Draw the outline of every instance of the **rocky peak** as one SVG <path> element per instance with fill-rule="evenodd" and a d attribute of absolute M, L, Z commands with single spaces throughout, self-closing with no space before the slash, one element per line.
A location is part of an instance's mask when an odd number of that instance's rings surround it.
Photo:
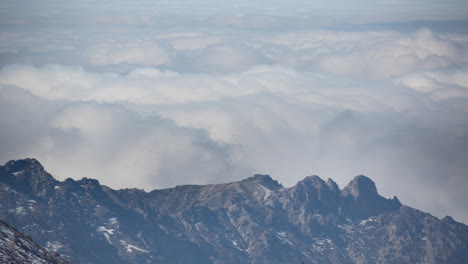
<path fill-rule="evenodd" d="M 450 216 L 445 216 L 442 220 L 443 222 L 452 224 L 456 224 L 456 221 Z"/>
<path fill-rule="evenodd" d="M 135 189 L 113 190 L 92 179 L 85 178 L 78 180 L 69 179 L 50 185 L 39 186 L 31 184 L 49 176 L 35 160 L 10 162 L 7 166 L 0 166 L 0 217 L 15 225 L 51 250 L 58 252 L 73 263 L 119 263 L 124 264 L 151 263 L 251 263 L 414 263 L 423 260 L 429 263 L 467 263 L 468 228 L 448 217 L 441 220 L 400 204 L 397 198 L 387 199 L 378 194 L 374 183 L 365 176 L 357 176 L 341 192 L 336 183 L 328 178 L 326 182 L 317 176 L 308 176 L 291 188 L 284 188 L 268 175 L 256 175 L 245 180 L 221 184 L 199 185 L 187 185 L 149 192 Z M 44 199 L 39 199 L 43 190 L 47 190 Z M 31 179 L 23 181 L 17 180 L 27 176 Z M 21 263 L 34 263 L 28 260 Z"/>
<path fill-rule="evenodd" d="M 54 177 L 45 171 L 43 166 L 35 159 L 31 159 L 27 158 L 28 159 L 13 160 L 6 163 L 4 167 L 7 172 L 12 174 L 16 176 L 20 180 L 25 181 L 23 180 L 38 181 L 55 181 Z"/>
<path fill-rule="evenodd" d="M 331 191 L 337 193 L 341 192 L 340 191 L 339 187 L 336 182 L 329 178 L 328 177 L 327 184 L 327 185 L 330 190 Z"/>
<path fill-rule="evenodd" d="M 328 183 L 326 182 L 318 176 L 316 175 L 312 175 L 314 176 L 308 176 L 302 180 L 297 183 L 293 188 L 295 188 L 298 190 L 302 190 L 309 193 L 315 193 L 317 194 L 319 199 L 320 199 L 322 195 L 327 194 L 331 192 L 335 192 L 335 190 L 339 190 L 338 186 L 332 181 L 330 179 Z"/>
<path fill-rule="evenodd" d="M 79 184 L 83 186 L 83 187 L 90 188 L 97 188 L 101 186 L 98 180 L 84 177 L 80 180 L 79 179 Z"/>
<path fill-rule="evenodd" d="M 3 169 L 7 174 L 2 176 L 2 181 L 8 182 L 16 188 L 30 193 L 34 196 L 43 197 L 49 194 L 53 191 L 53 187 L 56 182 L 53 176 L 46 172 L 41 164 L 35 159 L 27 159 L 13 160 L 6 163 Z"/>
<path fill-rule="evenodd" d="M 355 177 L 354 178 L 344 189 L 343 188 L 342 195 L 346 197 L 350 195 L 356 199 L 356 200 L 364 197 L 368 197 L 369 198 L 378 196 L 377 189 L 374 182 L 369 178 L 363 175 L 360 175 Z"/>
<path fill-rule="evenodd" d="M 9 161 L 5 164 L 5 168 L 11 173 L 14 173 L 26 170 L 39 172 L 43 172 L 44 170 L 43 166 L 40 163 L 40 162 L 35 159 L 29 158 L 25 158 L 27 159 L 13 160 Z"/>
<path fill-rule="evenodd" d="M 255 175 L 249 178 L 242 180 L 242 182 L 250 182 L 259 184 L 271 190 L 277 190 L 284 187 L 279 183 L 279 182 L 271 178 L 271 176 L 262 174 L 255 174 Z"/>
<path fill-rule="evenodd" d="M 304 178 L 304 179 L 300 181 L 300 183 L 305 184 L 310 184 L 317 188 L 321 188 L 325 186 L 326 185 L 325 181 L 318 176 L 316 175 L 311 175 L 313 176 L 308 176 Z"/>
<path fill-rule="evenodd" d="M 358 175 L 341 191 L 341 194 L 343 201 L 342 211 L 350 217 L 365 218 L 387 212 L 392 212 L 398 210 L 401 206 L 401 204 L 397 198 L 387 199 L 379 195 L 374 182 L 369 178 L 363 175 Z"/>
<path fill-rule="evenodd" d="M 333 180 L 329 179 L 325 182 L 321 177 L 315 176 L 309 176 L 300 181 L 294 186 L 285 190 L 284 194 L 290 197 L 294 197 L 294 199 L 283 199 L 287 201 L 282 208 L 291 208 L 294 210 L 323 214 L 335 214 L 351 218 L 367 218 L 381 213 L 394 211 L 401 207 L 401 204 L 396 197 L 392 199 L 387 199 L 379 195 L 374 182 L 366 176 L 361 175 L 357 176 L 341 191 L 338 186 Z M 294 203 L 289 202 L 292 200 Z"/>
<path fill-rule="evenodd" d="M 313 214 L 334 214 L 338 212 L 338 207 L 340 196 L 339 187 L 333 182 L 329 181 L 329 183 L 326 182 L 318 176 L 315 175 L 309 176 L 300 181 L 294 186 L 285 190 L 285 191 L 280 194 L 285 198 L 279 199 L 286 202 L 281 206 L 287 210 L 291 210 L 301 212 L 309 212 Z"/>

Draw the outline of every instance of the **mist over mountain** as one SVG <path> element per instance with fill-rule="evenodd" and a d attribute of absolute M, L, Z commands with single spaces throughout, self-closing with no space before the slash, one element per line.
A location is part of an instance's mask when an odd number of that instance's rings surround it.
<path fill-rule="evenodd" d="M 331 179 L 325 181 L 317 176 L 308 176 L 292 187 L 286 188 L 269 176 L 258 174 L 241 181 L 220 184 L 200 185 L 185 185 L 147 192 L 137 189 L 125 189 L 115 190 L 100 184 L 97 180 L 87 178 L 58 181 L 35 159 L 11 160 L 0 168 L 0 218 L 32 237 L 35 241 L 73 263 L 198 263 L 350 263 L 465 263 L 468 256 L 468 226 L 455 221 L 450 217 L 439 219 L 429 214 L 404 205 L 395 197 L 390 199 L 380 196 L 372 179 L 362 175 L 357 176 L 342 189 Z"/>
<path fill-rule="evenodd" d="M 259 172 L 271 175 L 290 188 L 306 174 L 332 178 L 341 186 L 345 186 L 352 175 L 370 174 L 384 196 L 396 195 L 410 205 L 440 217 L 453 214 L 454 218 L 468 223 L 468 151 L 468 21 L 468 2 L 464 0 L 397 0 L 387 1 L 353 0 L 345 5 L 343 1 L 265 0 L 228 2 L 207 0 L 131 1 L 76 0 L 72 1 L 3 0 L 0 5 L 0 162 L 34 156 L 58 179 L 89 177 L 115 189 L 128 188 L 160 189 L 185 184 L 210 184 L 237 181 Z"/>

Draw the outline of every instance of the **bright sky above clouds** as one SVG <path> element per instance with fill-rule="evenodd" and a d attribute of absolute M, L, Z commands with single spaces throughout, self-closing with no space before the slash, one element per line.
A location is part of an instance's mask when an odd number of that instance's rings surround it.
<path fill-rule="evenodd" d="M 343 187 L 354 175 L 365 174 L 375 180 L 381 193 L 387 197 L 396 195 L 405 203 L 440 216 L 450 215 L 467 223 L 468 151 L 468 4 L 463 1 L 235 1 L 73 1 L 6 1 L 0 2 L 0 162 L 16 158 L 34 157 L 40 160 L 52 174 L 60 179 L 92 177 L 114 188 L 135 187 L 149 189 L 186 184 L 216 183 L 242 179 L 256 173 L 268 173 L 288 187 L 310 174 L 334 179 Z"/>

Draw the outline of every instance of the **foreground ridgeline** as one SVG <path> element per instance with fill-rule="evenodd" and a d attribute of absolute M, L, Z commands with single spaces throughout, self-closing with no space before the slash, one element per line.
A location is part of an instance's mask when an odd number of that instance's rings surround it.
<path fill-rule="evenodd" d="M 241 181 L 214 185 L 189 185 L 149 192 L 136 189 L 114 190 L 100 184 L 97 180 L 84 178 L 78 181 L 70 179 L 60 182 L 47 173 L 39 162 L 33 159 L 26 159 L 9 162 L 0 167 L 0 218 L 31 237 L 50 251 L 59 253 L 66 260 L 76 264 L 85 263 L 164 263 L 172 264 L 245 263 L 267 264 L 300 263 L 465 263 L 468 258 L 468 227 L 448 217 L 441 220 L 421 211 L 402 205 L 397 198 L 387 199 L 379 195 L 373 181 L 364 176 L 357 176 L 342 190 L 330 178 L 326 182 L 317 176 L 307 177 L 290 188 L 285 188 L 267 175 L 257 175 Z"/>
<path fill-rule="evenodd" d="M 18 231 L 2 221 L 0 221 L 0 263 L 16 264 L 20 264 L 24 263 L 28 264 L 32 263 L 37 264 L 67 264 L 57 253 L 53 253 L 37 244 L 28 236 Z"/>

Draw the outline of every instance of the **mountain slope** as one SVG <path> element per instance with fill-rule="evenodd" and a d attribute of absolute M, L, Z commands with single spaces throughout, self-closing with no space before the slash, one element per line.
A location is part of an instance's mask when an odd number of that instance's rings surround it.
<path fill-rule="evenodd" d="M 342 190 L 330 179 L 326 182 L 317 176 L 307 177 L 290 188 L 285 188 L 267 175 L 257 175 L 241 181 L 214 185 L 189 185 L 149 192 L 136 189 L 113 190 L 92 179 L 56 181 L 34 158 L 9 162 L 0 168 L 0 217 L 16 226 L 46 247 L 61 254 L 64 258 L 75 263 L 307 263 L 464 263 L 468 257 L 468 227 L 449 218 L 439 219 L 421 211 L 402 205 L 397 198 L 387 199 L 378 194 L 375 184 L 365 176 L 357 176 Z"/>
<path fill-rule="evenodd" d="M 4 222 L 0 220 L 0 263 L 17 264 L 28 264 L 32 263 L 37 264 L 66 264 L 67 262 L 60 258 L 57 253 L 52 253 L 38 245 L 29 237 L 19 232 Z"/>

